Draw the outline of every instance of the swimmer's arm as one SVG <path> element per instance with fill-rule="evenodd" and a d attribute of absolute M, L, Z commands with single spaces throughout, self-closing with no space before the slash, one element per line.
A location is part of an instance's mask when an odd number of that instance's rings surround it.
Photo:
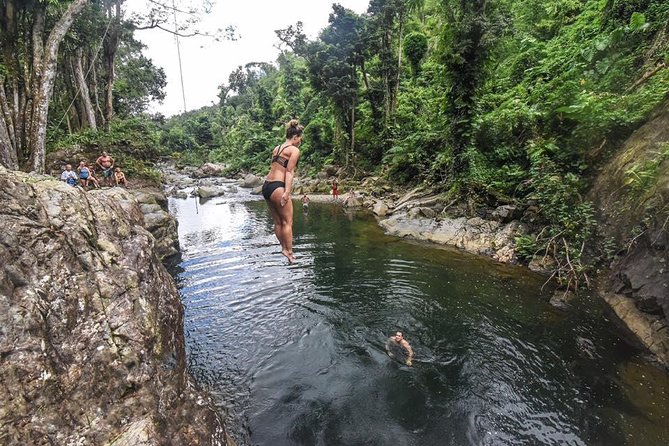
<path fill-rule="evenodd" d="M 408 351 L 407 365 L 411 366 L 414 355 L 414 353 L 410 345 L 405 341 L 403 344 L 404 348 Z"/>

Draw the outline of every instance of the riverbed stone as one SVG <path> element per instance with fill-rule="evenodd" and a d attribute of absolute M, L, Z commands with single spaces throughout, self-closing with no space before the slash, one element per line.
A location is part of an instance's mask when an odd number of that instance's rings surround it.
<path fill-rule="evenodd" d="M 221 196 L 225 194 L 225 190 L 217 186 L 200 186 L 194 190 L 194 194 L 201 198 L 206 199 Z"/>
<path fill-rule="evenodd" d="M 389 208 L 387 204 L 384 201 L 380 200 L 376 200 L 374 203 L 373 208 L 372 210 L 374 214 L 380 217 L 384 217 L 387 215 Z"/>
<path fill-rule="evenodd" d="M 264 179 L 258 176 L 249 173 L 243 178 L 239 184 L 240 187 L 245 188 L 254 188 L 258 186 L 263 184 L 264 180 Z"/>
<path fill-rule="evenodd" d="M 360 198 L 356 197 L 349 197 L 351 198 L 346 198 L 342 204 L 344 208 L 357 208 L 362 207 L 362 202 Z"/>
<path fill-rule="evenodd" d="M 666 368 L 669 368 L 669 328 L 663 316 L 646 313 L 638 309 L 633 298 L 608 291 L 601 291 L 600 295 L 611 307 L 616 314 L 630 330 L 658 359 Z"/>
<path fill-rule="evenodd" d="M 201 166 L 194 172 L 191 175 L 195 178 L 215 177 L 222 176 L 227 168 L 226 164 L 206 163 Z"/>
<path fill-rule="evenodd" d="M 507 223 L 516 219 L 520 218 L 522 213 L 518 207 L 514 205 L 502 205 L 493 210 L 490 215 L 490 218 L 498 222 Z"/>

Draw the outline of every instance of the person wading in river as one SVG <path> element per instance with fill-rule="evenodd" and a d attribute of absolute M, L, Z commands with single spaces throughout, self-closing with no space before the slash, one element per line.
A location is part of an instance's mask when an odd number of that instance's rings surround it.
<path fill-rule="evenodd" d="M 299 124 L 298 120 L 293 119 L 286 126 L 286 141 L 273 149 L 270 171 L 262 187 L 262 192 L 274 220 L 274 228 L 275 234 L 281 245 L 282 253 L 290 263 L 295 261 L 292 244 L 293 233 L 292 229 L 293 219 L 293 207 L 291 199 L 292 184 L 295 170 L 300 154 L 299 147 L 302 141 L 303 126 Z"/>

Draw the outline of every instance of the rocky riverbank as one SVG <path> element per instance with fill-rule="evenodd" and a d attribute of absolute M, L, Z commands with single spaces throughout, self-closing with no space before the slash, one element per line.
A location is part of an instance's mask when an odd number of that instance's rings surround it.
<path fill-rule="evenodd" d="M 49 177 L 13 172 L 0 167 L 0 260 L 0 374 L 3 390 L 0 394 L 0 444 L 103 444 L 126 445 L 147 444 L 226 444 L 227 438 L 223 425 L 207 396 L 196 388 L 187 372 L 183 328 L 183 310 L 175 284 L 158 257 L 168 257 L 176 252 L 173 221 L 168 218 L 161 194 L 150 190 L 132 191 L 117 188 L 85 192 Z"/>

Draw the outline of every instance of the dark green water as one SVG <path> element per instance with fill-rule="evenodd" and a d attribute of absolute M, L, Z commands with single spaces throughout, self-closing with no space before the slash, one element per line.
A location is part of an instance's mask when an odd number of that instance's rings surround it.
<path fill-rule="evenodd" d="M 646 361 L 643 353 L 627 344 L 599 301 L 583 296 L 568 314 L 550 307 L 547 294 L 540 291 L 544 279 L 525 271 L 457 252 L 385 236 L 372 218 L 365 214 L 348 215 L 337 207 L 313 203 L 307 216 L 296 206 L 295 241 L 298 264 L 288 267 L 279 250 L 265 203 L 242 193 L 235 198 L 221 198 L 196 207 L 194 199 L 169 202 L 179 220 L 183 259 L 177 276 L 186 310 L 185 330 L 191 371 L 202 386 L 213 393 L 221 410 L 227 414 L 229 427 L 239 445 L 669 445 L 669 380 L 666 374 Z M 393 361 L 383 352 L 386 338 L 401 329 L 417 354 L 413 369 Z"/>

